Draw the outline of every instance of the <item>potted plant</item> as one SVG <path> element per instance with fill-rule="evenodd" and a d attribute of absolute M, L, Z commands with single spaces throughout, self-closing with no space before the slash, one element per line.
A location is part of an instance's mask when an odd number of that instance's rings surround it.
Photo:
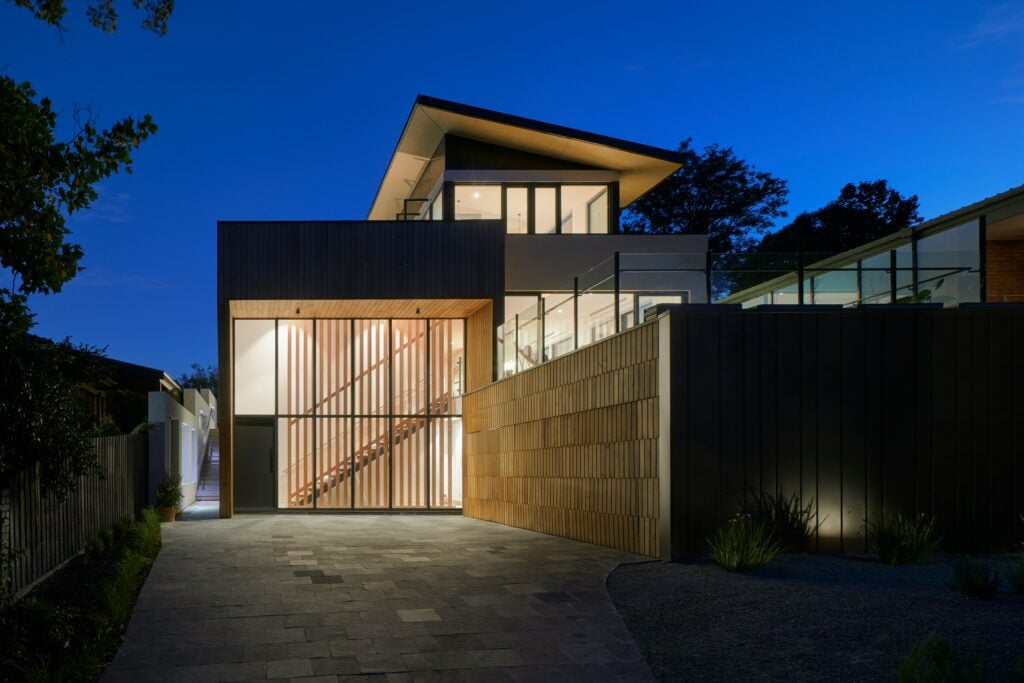
<path fill-rule="evenodd" d="M 179 509 L 182 497 L 181 484 L 181 478 L 180 474 L 175 474 L 167 473 L 162 483 L 157 489 L 155 493 L 155 500 L 156 506 L 159 510 L 160 516 L 162 522 L 173 522 Z"/>

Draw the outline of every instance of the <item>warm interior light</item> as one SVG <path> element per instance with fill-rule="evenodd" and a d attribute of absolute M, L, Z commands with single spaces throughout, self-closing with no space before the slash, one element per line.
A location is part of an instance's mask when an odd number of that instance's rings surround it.
<path fill-rule="evenodd" d="M 480 193 L 478 192 L 474 192 L 473 195 L 474 199 L 479 199 L 480 197 Z"/>

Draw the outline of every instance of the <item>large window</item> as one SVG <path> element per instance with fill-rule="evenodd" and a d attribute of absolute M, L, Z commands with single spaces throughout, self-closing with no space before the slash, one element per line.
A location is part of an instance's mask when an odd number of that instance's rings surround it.
<path fill-rule="evenodd" d="M 363 509 L 461 507 L 461 397 L 464 385 L 464 321 L 451 319 L 379 320 L 283 320 L 235 321 L 235 366 L 237 414 L 273 415 L 277 434 L 276 474 L 277 506 L 284 508 Z"/>
<path fill-rule="evenodd" d="M 569 234 L 608 233 L 608 198 L 607 185 L 564 185 L 560 188 L 561 194 L 561 233 Z"/>
<path fill-rule="evenodd" d="M 455 220 L 487 219 L 502 219 L 501 202 L 501 185 L 455 185 Z"/>
<path fill-rule="evenodd" d="M 454 220 L 504 220 L 507 234 L 596 234 L 610 233 L 610 213 L 609 186 L 605 184 L 454 184 Z M 439 193 L 431 206 L 430 214 L 436 221 L 441 215 L 440 198 L 443 193 Z"/>
<path fill-rule="evenodd" d="M 528 198 L 529 190 L 525 187 L 507 187 L 506 192 L 506 233 L 511 234 L 524 234 L 528 232 L 529 218 Z"/>

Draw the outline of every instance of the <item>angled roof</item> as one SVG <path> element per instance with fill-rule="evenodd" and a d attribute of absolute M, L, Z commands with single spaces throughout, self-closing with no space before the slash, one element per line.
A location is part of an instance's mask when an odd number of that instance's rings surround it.
<path fill-rule="evenodd" d="M 368 214 L 370 220 L 394 219 L 444 135 L 450 134 L 598 168 L 620 172 L 620 204 L 624 207 L 651 189 L 683 164 L 683 157 L 677 152 L 426 96 L 420 94 L 416 99 Z"/>

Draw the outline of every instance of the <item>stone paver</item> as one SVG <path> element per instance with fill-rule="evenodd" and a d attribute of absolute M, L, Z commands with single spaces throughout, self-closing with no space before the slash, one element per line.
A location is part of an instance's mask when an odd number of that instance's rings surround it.
<path fill-rule="evenodd" d="M 651 680 L 650 670 L 604 589 L 607 575 L 616 565 L 642 558 L 609 549 L 458 516 L 396 515 L 241 515 L 232 519 L 179 522 L 164 527 L 164 546 L 143 589 L 119 655 L 103 679 L 109 681 L 219 681 L 279 679 L 333 681 L 361 676 L 368 680 L 409 681 L 598 680 Z"/>

